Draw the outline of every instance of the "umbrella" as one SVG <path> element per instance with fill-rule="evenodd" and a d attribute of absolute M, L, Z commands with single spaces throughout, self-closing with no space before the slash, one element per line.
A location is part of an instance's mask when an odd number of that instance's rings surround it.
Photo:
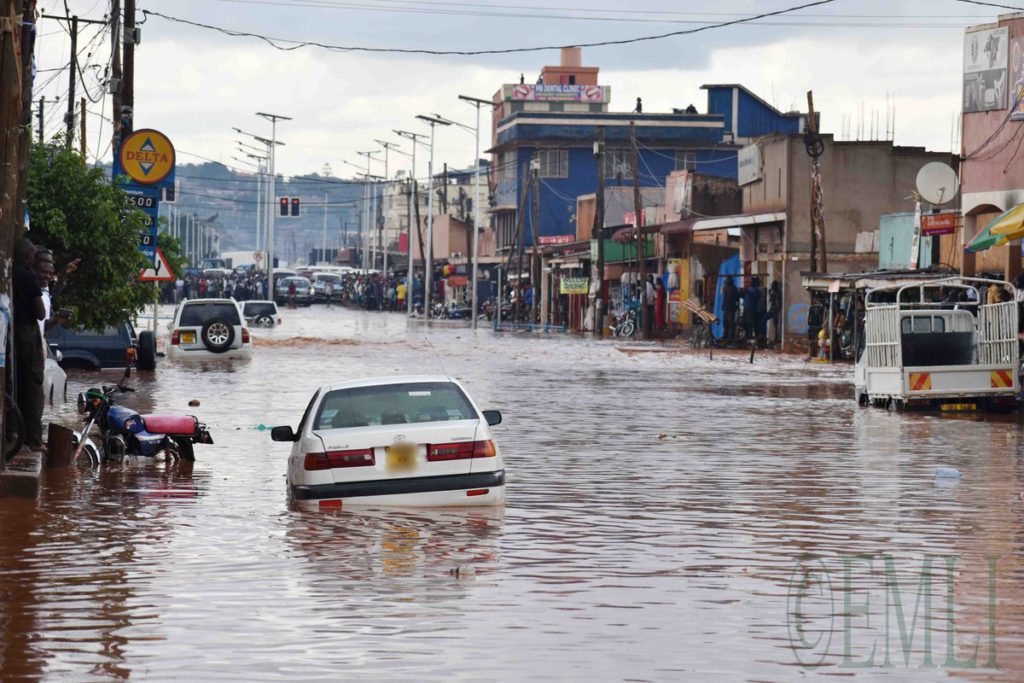
<path fill-rule="evenodd" d="M 965 247 L 966 253 L 975 253 L 1005 244 L 1016 237 L 1020 237 L 1020 234 L 1013 236 L 995 231 L 999 229 L 1004 228 L 1008 230 L 1015 227 L 1019 229 L 1024 218 L 1024 204 L 1004 213 L 981 229 Z"/>
<path fill-rule="evenodd" d="M 1024 204 L 1021 204 L 1006 212 L 999 217 L 987 226 L 991 233 L 1003 237 L 1007 240 L 1012 240 L 1024 236 Z"/>

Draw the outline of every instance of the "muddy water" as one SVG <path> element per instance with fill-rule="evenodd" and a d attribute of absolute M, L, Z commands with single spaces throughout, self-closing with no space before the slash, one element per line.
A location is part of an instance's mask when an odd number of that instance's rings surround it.
<path fill-rule="evenodd" d="M 849 675 L 866 680 L 1020 680 L 1024 675 L 1024 571 L 1021 433 L 1018 421 L 892 414 L 854 408 L 846 370 L 808 366 L 799 359 L 672 353 L 653 347 L 408 326 L 402 317 L 316 308 L 286 313 L 283 328 L 258 334 L 256 360 L 247 364 L 182 367 L 165 362 L 125 401 L 143 411 L 193 411 L 210 426 L 217 445 L 198 448 L 194 468 L 145 463 L 83 475 L 47 471 L 39 501 L 0 499 L 0 680 L 610 680 L 779 681 Z M 287 450 L 257 426 L 295 423 L 319 383 L 369 375 L 445 371 L 461 378 L 483 407 L 502 409 L 506 422 L 496 429 L 511 480 L 506 506 L 496 510 L 353 510 L 309 514 L 289 509 L 284 478 Z M 96 375 L 74 375 L 69 395 L 101 380 Z M 936 466 L 959 468 L 960 479 L 936 478 Z M 73 406 L 63 406 L 54 418 L 74 424 Z"/>

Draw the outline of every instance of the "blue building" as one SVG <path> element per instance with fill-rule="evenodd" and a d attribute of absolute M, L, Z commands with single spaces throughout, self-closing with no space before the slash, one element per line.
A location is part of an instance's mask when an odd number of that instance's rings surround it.
<path fill-rule="evenodd" d="M 633 186 L 629 137 L 630 121 L 635 123 L 638 146 L 638 180 L 650 205 L 653 188 L 663 187 L 668 173 L 682 169 L 736 179 L 738 150 L 755 138 L 770 133 L 802 133 L 806 115 L 781 112 L 739 84 L 707 85 L 707 113 L 700 113 L 692 106 L 669 113 L 609 112 L 610 88 L 597 85 L 597 68 L 579 66 L 579 53 L 564 53 L 561 67 L 546 67 L 536 85 L 506 85 L 495 95 L 491 182 L 494 189 L 491 209 L 499 252 L 515 244 L 518 208 L 531 177 L 530 162 L 537 161 L 539 177 L 539 236 L 589 239 L 591 226 L 576 226 L 577 197 L 597 192 L 598 171 L 594 148 L 599 126 L 604 128 L 606 189 Z M 533 245 L 532 197 L 527 194 L 523 224 L 525 245 Z M 625 222 L 618 208 L 606 207 L 606 226 Z"/>

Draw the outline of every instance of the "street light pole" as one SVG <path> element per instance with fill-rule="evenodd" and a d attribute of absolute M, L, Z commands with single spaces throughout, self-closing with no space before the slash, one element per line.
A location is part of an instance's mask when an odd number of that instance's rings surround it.
<path fill-rule="evenodd" d="M 407 225 L 407 248 L 408 252 L 407 283 L 407 315 L 412 317 L 414 310 L 414 279 L 413 256 L 412 225 L 412 217 L 415 213 L 418 218 L 418 209 L 414 212 L 413 204 L 419 196 L 414 191 L 416 180 L 416 150 L 417 144 L 425 144 L 418 141 L 424 135 L 400 130 L 393 131 L 398 135 L 412 140 L 413 144 L 411 157 L 412 163 L 410 190 L 407 203 L 408 220 Z"/>
<path fill-rule="evenodd" d="M 431 311 L 431 293 L 433 273 L 433 169 L 435 134 L 436 125 L 450 125 L 450 122 L 434 117 L 422 115 L 417 115 L 418 118 L 428 123 L 431 129 L 430 138 L 430 155 L 428 165 L 428 220 L 426 262 L 425 267 L 424 302 L 425 318 L 429 319 Z"/>
<path fill-rule="evenodd" d="M 257 115 L 271 121 L 272 125 L 272 132 L 269 157 L 269 185 L 268 198 L 271 205 L 276 201 L 276 173 L 275 169 L 276 153 L 276 126 L 278 120 L 292 120 L 291 117 L 257 111 Z M 274 298 L 275 293 L 274 288 L 274 245 L 275 216 L 274 212 L 270 210 L 269 215 L 267 246 L 268 276 L 268 285 L 267 292 L 268 298 Z"/>
<path fill-rule="evenodd" d="M 475 151 L 474 164 L 476 165 L 474 187 L 474 220 L 472 244 L 471 273 L 471 304 L 472 326 L 474 330 L 478 327 L 478 270 L 480 218 L 480 178 L 481 174 L 480 157 L 480 114 L 481 106 L 495 104 L 490 101 L 463 95 L 458 95 L 459 99 L 467 102 L 475 107 L 476 111 L 475 142 Z"/>
<path fill-rule="evenodd" d="M 370 241 L 372 234 L 372 229 L 375 224 L 375 217 L 372 210 L 371 192 L 370 179 L 371 181 L 370 163 L 374 156 L 378 152 L 370 151 L 368 152 L 357 152 L 357 154 L 366 157 L 366 169 L 364 189 L 364 199 L 363 212 L 364 216 L 363 263 L 363 270 L 365 275 L 369 267 L 368 263 L 370 259 Z M 374 248 L 373 253 L 373 266 L 375 263 L 376 253 Z"/>

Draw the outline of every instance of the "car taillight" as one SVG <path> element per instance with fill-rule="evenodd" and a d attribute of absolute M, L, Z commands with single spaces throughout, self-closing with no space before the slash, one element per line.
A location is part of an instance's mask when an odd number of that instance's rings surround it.
<path fill-rule="evenodd" d="M 137 360 L 137 353 L 135 347 L 131 347 L 126 350 L 126 361 L 129 363 L 133 362 Z"/>
<path fill-rule="evenodd" d="M 180 345 L 180 329 L 174 329 L 171 336 L 171 345 Z"/>
<path fill-rule="evenodd" d="M 360 449 L 345 451 L 333 451 L 322 453 L 306 453 L 304 460 L 304 469 L 308 471 L 352 467 L 371 466 L 375 464 L 374 449 Z"/>
<path fill-rule="evenodd" d="M 427 446 L 427 461 L 433 462 L 488 457 L 496 456 L 496 448 L 493 441 L 487 440 L 486 441 L 466 442 L 442 444 L 432 444 Z"/>
<path fill-rule="evenodd" d="M 243 344 L 248 344 L 250 341 L 250 337 L 249 330 L 243 327 L 242 332 L 242 340 Z"/>

